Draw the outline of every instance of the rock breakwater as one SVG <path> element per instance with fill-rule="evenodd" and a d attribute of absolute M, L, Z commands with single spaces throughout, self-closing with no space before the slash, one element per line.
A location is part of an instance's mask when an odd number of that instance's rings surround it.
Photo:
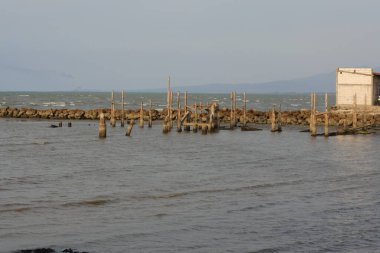
<path fill-rule="evenodd" d="M 43 110 L 28 108 L 13 108 L 7 107 L 5 108 L 0 108 L 0 118 L 7 118 L 41 119 L 72 120 L 98 120 L 101 113 L 104 113 L 106 119 L 109 120 L 111 116 L 111 109 L 94 109 L 90 110 L 70 109 L 49 109 Z M 310 110 L 299 110 L 297 111 L 282 111 L 280 120 L 283 125 L 308 125 L 310 121 Z M 353 118 L 351 110 L 331 110 L 330 115 L 329 124 L 335 126 L 352 125 Z M 247 123 L 264 124 L 270 124 L 270 112 L 251 110 L 247 110 L 246 119 Z M 376 112 L 368 112 L 364 118 L 364 113 L 363 111 L 357 113 L 358 125 L 363 125 L 363 119 L 365 119 L 367 125 L 380 125 L 380 113 Z M 140 115 L 140 109 L 134 110 L 126 110 L 124 117 L 128 120 L 134 119 L 135 120 L 139 119 Z M 167 113 L 166 109 L 162 110 L 152 110 L 152 120 L 164 120 Z M 224 108 L 219 111 L 219 115 L 222 122 L 228 122 L 230 119 L 230 109 Z M 317 113 L 317 124 L 324 124 L 324 116 L 322 111 L 321 113 Z M 239 109 L 237 111 L 237 118 L 238 122 L 243 122 L 243 111 Z M 115 110 L 115 116 L 117 120 L 120 120 L 122 115 L 120 110 Z M 148 121 L 149 117 L 149 111 L 144 109 L 144 120 Z M 204 113 L 197 116 L 201 118 L 207 115 Z M 174 118 L 177 112 L 174 109 Z M 194 115 L 190 115 L 190 117 L 194 117 Z"/>

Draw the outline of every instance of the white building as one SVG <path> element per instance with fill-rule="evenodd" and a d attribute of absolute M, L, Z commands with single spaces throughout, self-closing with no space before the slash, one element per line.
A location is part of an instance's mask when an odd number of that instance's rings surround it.
<path fill-rule="evenodd" d="M 355 93 L 356 97 L 357 105 L 373 105 L 378 104 L 378 100 L 380 95 L 380 73 L 373 72 L 372 68 L 338 68 L 336 72 L 336 105 L 353 105 Z"/>

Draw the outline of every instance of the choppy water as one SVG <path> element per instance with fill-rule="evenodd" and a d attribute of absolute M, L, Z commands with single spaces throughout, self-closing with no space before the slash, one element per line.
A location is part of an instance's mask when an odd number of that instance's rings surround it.
<path fill-rule="evenodd" d="M 74 109 L 86 109 L 109 108 L 111 103 L 111 93 L 101 92 L 0 92 L 0 107 L 24 107 L 40 109 L 45 109 L 52 108 L 59 109 L 63 108 Z M 265 111 L 269 109 L 274 105 L 281 105 L 282 109 L 287 110 L 310 109 L 310 101 L 309 94 L 247 94 L 247 107 L 252 108 L 256 110 Z M 135 109 L 139 107 L 141 102 L 148 106 L 150 99 L 155 108 L 160 109 L 164 108 L 166 103 L 166 95 L 158 93 L 126 93 L 125 98 L 125 108 Z M 193 104 L 197 102 L 207 103 L 213 101 L 218 101 L 221 107 L 230 107 L 230 99 L 229 94 L 194 94 L 190 93 L 188 103 Z M 325 107 L 324 99 L 324 95 L 320 94 L 318 97 L 317 109 L 323 111 Z M 121 94 L 115 92 L 116 107 L 121 107 Z M 240 108 L 243 103 L 243 94 L 237 94 L 237 104 Z M 335 105 L 335 94 L 329 94 L 329 105 Z"/>
<path fill-rule="evenodd" d="M 25 121 L 0 119 L 0 252 L 8 252 L 18 249 L 42 247 L 51 247 L 59 250 L 69 247 L 92 252 L 380 252 L 380 173 L 379 158 L 380 140 L 379 135 L 358 136 L 342 136 L 327 138 L 312 138 L 306 133 L 300 133 L 297 128 L 285 128 L 281 134 L 274 134 L 266 129 L 258 132 L 224 131 L 206 136 L 192 133 L 178 133 L 162 134 L 160 124 L 150 129 L 133 128 L 132 137 L 124 137 L 124 128 L 108 128 L 108 137 L 104 140 L 98 140 L 96 121 L 74 121 L 72 127 L 48 129 L 49 121 Z"/>

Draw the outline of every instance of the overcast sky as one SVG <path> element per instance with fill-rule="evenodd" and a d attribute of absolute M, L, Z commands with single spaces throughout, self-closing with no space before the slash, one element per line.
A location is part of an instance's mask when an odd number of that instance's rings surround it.
<path fill-rule="evenodd" d="M 78 88 L 103 90 L 116 89 L 157 88 L 165 86 L 166 78 L 170 73 L 174 86 L 199 85 L 213 83 L 249 83 L 297 78 L 332 71 L 339 66 L 379 66 L 380 40 L 379 18 L 380 0 L 320 0 L 316 1 L 296 0 L 159 0 L 0 0 L 0 90 L 68 90 Z"/>

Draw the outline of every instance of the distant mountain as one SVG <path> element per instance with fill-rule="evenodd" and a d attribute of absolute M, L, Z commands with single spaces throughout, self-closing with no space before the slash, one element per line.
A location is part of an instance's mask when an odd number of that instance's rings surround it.
<path fill-rule="evenodd" d="M 335 92 L 335 79 L 336 81 L 335 72 L 333 72 L 320 74 L 308 77 L 295 79 L 291 80 L 284 80 L 267 82 L 255 83 L 226 84 L 210 84 L 197 86 L 193 86 L 173 87 L 172 90 L 179 90 L 183 91 L 187 90 L 188 92 L 197 93 L 228 93 L 232 91 L 240 92 L 255 93 L 297 93 L 320 92 Z M 165 88 L 153 91 L 165 91 Z"/>
<path fill-rule="evenodd" d="M 49 70 L 43 69 L 37 69 L 18 67 L 14 66 L 6 65 L 0 63 L 0 90 L 11 90 L 15 91 L 20 90 L 36 90 L 36 86 L 38 90 L 42 90 L 47 91 L 52 90 L 52 84 L 54 84 L 53 88 L 54 87 L 59 86 L 59 89 L 66 90 L 68 89 L 70 84 L 74 78 L 71 74 Z"/>

